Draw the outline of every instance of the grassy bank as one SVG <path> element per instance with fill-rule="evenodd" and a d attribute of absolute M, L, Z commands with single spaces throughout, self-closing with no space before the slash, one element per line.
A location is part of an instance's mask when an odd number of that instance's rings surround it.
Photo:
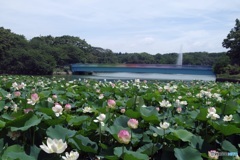
<path fill-rule="evenodd" d="M 216 77 L 216 81 L 221 82 L 229 81 L 230 82 L 240 82 L 240 74 L 235 75 L 223 74 L 217 74 Z"/>

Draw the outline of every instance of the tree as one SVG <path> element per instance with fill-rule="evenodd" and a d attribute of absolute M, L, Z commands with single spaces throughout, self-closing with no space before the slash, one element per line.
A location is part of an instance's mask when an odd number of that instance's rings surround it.
<path fill-rule="evenodd" d="M 234 28 L 233 29 L 232 28 L 230 32 L 227 36 L 227 38 L 223 40 L 222 46 L 228 49 L 230 49 L 227 53 L 227 54 L 229 57 L 231 61 L 231 64 L 235 64 L 240 65 L 240 22 L 237 18 L 236 21 L 236 23 Z"/>
<path fill-rule="evenodd" d="M 226 55 L 222 55 L 222 56 L 218 58 L 213 66 L 213 70 L 215 74 L 222 74 L 226 72 L 225 68 L 229 65 L 230 61 L 229 57 Z"/>

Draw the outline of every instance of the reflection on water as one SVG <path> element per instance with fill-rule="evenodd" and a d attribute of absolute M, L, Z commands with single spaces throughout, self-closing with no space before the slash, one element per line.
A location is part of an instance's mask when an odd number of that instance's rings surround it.
<path fill-rule="evenodd" d="M 93 75 L 100 78 L 111 79 L 133 79 L 158 80 L 198 80 L 215 81 L 216 76 L 212 75 L 196 75 L 178 74 L 169 74 L 151 73 L 124 73 L 121 72 L 117 73 L 97 73 Z"/>
<path fill-rule="evenodd" d="M 216 79 L 215 75 L 196 75 L 178 74 L 169 74 L 151 73 L 136 73 L 120 72 L 117 72 L 113 73 L 95 73 L 92 75 L 70 75 L 62 76 L 68 80 L 79 79 L 79 78 L 84 79 L 96 79 L 103 80 L 101 79 L 112 80 L 119 80 L 117 79 L 124 80 L 136 79 L 147 80 L 182 80 L 186 81 L 193 80 L 215 81 Z"/>

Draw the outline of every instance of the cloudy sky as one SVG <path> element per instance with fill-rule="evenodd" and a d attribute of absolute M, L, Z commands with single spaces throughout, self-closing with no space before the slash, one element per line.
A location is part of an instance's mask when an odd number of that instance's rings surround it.
<path fill-rule="evenodd" d="M 60 36 L 67 35 L 79 37 L 85 40 L 93 46 L 110 49 L 114 52 L 130 53 L 135 52 L 146 52 L 152 54 L 160 53 L 183 52 L 195 52 L 199 51 L 214 52 L 227 51 L 222 46 L 222 42 L 229 32 L 235 25 L 235 20 L 240 17 L 240 0 L 116 0 L 118 1 L 110 0 L 0 0 L 0 26 L 10 30 L 15 33 L 23 35 L 28 39 L 38 36 L 47 36 L 45 35 Z"/>

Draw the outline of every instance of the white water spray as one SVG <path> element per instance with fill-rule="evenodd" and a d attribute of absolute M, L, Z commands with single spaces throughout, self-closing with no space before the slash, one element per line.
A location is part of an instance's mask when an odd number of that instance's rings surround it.
<path fill-rule="evenodd" d="M 182 51 L 182 47 L 181 45 L 180 51 L 178 55 L 178 57 L 176 65 L 181 66 L 182 66 L 183 62 L 183 55 Z"/>

